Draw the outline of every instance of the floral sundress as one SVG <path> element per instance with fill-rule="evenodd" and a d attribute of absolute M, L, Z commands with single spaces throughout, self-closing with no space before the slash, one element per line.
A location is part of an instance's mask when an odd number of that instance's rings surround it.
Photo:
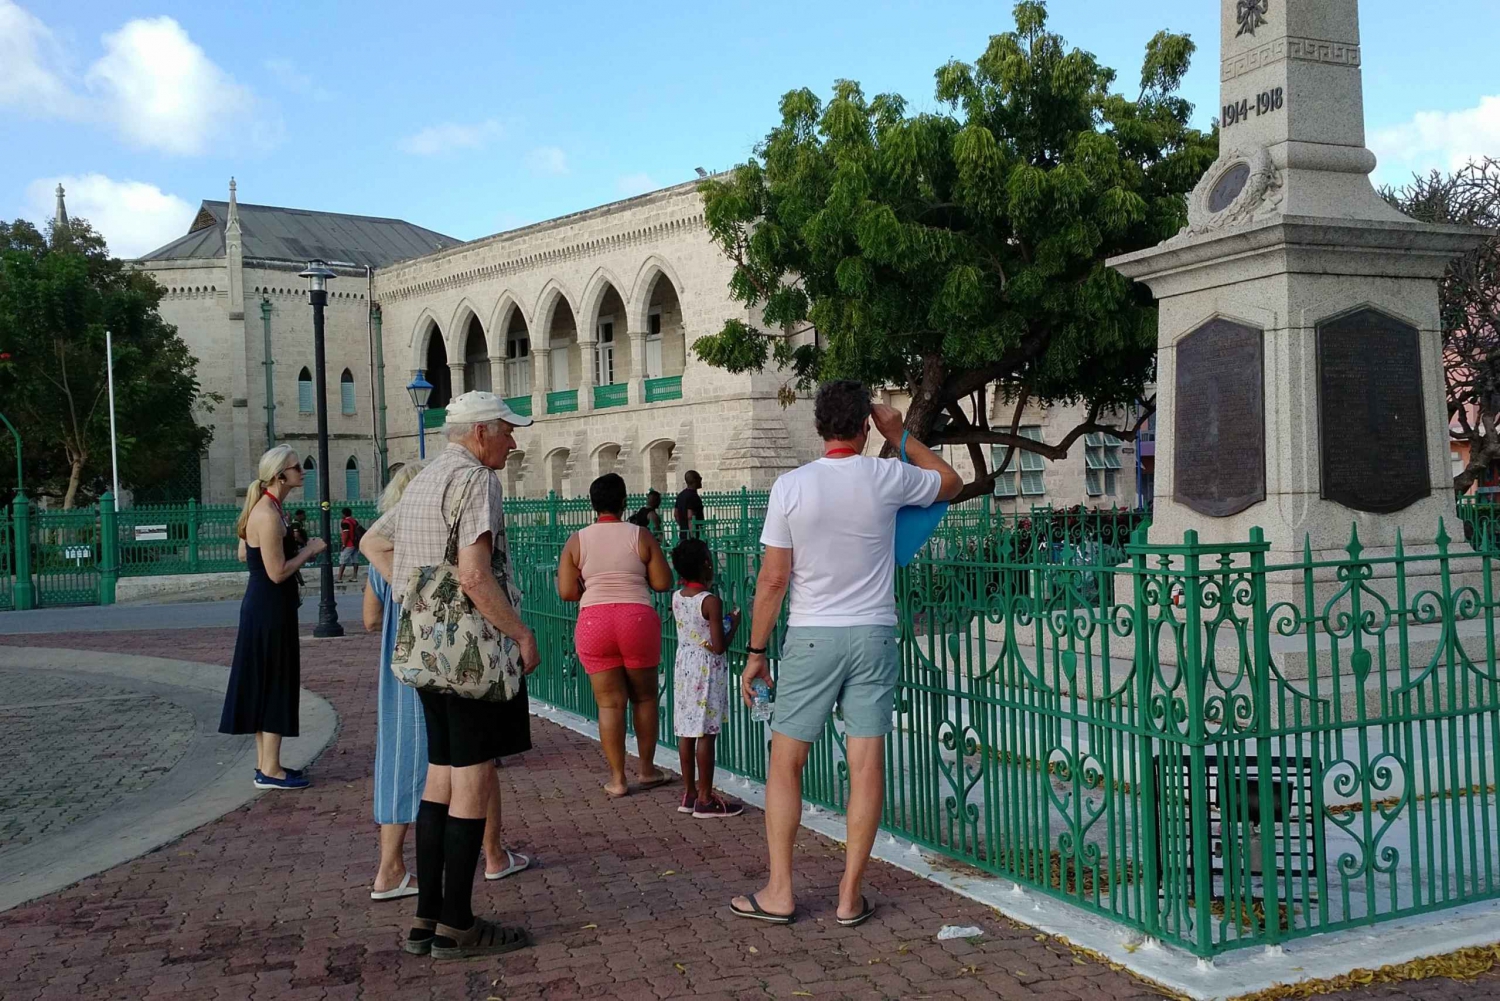
<path fill-rule="evenodd" d="M 711 653 L 709 626 L 703 612 L 703 602 L 712 593 L 706 590 L 688 597 L 679 590 L 673 593 L 673 611 L 677 628 L 677 650 L 674 673 L 674 731 L 678 737 L 710 736 L 720 734 L 727 709 L 728 670 L 726 655 Z"/>

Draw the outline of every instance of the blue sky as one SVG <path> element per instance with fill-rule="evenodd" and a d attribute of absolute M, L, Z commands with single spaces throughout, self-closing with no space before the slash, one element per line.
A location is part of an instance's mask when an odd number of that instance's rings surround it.
<path fill-rule="evenodd" d="M 835 77 L 859 79 L 868 93 L 897 90 L 917 109 L 932 107 L 932 72 L 949 58 L 974 59 L 992 34 L 1011 28 L 1011 1 L 935 0 L 898 3 L 763 0 L 667 5 L 519 0 L 266 4 L 120 0 L 0 0 L 0 217 L 46 217 L 58 178 L 68 184 L 71 211 L 94 218 L 118 253 L 140 253 L 183 232 L 201 198 L 224 198 L 233 173 L 243 201 L 401 217 L 466 240 L 689 179 L 694 167 L 725 168 L 743 160 L 775 119 L 777 98 L 787 89 L 807 85 L 825 95 Z M 1500 155 L 1500 4 L 1489 0 L 1366 0 L 1361 4 L 1367 127 L 1385 181 L 1475 154 Z M 1143 44 L 1160 27 L 1189 32 L 1201 47 L 1185 88 L 1205 126 L 1217 107 L 1218 0 L 1052 0 L 1052 27 L 1120 72 L 1123 89 L 1134 89 Z"/>

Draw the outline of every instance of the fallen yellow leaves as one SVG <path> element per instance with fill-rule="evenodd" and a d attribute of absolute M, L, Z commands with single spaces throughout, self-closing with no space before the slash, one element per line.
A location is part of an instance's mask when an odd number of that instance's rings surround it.
<path fill-rule="evenodd" d="M 1280 1001 L 1309 998 L 1373 985 L 1442 978 L 1460 981 L 1471 980 L 1490 972 L 1500 963 L 1500 944 L 1467 948 L 1443 955 L 1420 958 L 1406 963 L 1383 966 L 1376 969 L 1355 969 L 1347 974 L 1327 979 L 1275 986 L 1237 997 L 1233 1001 Z"/>

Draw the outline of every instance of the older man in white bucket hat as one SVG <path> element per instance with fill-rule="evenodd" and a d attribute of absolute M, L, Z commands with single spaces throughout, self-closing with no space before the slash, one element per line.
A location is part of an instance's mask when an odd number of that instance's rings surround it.
<path fill-rule="evenodd" d="M 530 934 L 520 927 L 504 927 L 472 914 L 472 886 L 483 839 L 489 797 L 494 794 L 493 760 L 508 750 L 518 724 L 513 715 L 527 712 L 519 697 L 504 702 L 465 698 L 443 692 L 419 690 L 428 738 L 428 775 L 416 822 L 417 917 L 405 943 L 406 951 L 442 959 L 509 952 L 531 944 Z M 400 603 L 415 569 L 443 564 L 451 527 L 447 520 L 460 487 L 476 468 L 501 469 L 516 445 L 513 430 L 533 424 L 492 393 L 472 390 L 449 402 L 445 431 L 449 444 L 409 485 L 398 506 L 372 525 L 368 534 L 388 538 L 394 545 L 391 585 L 394 599 Z M 488 622 L 517 643 L 523 672 L 530 673 L 540 663 L 536 638 L 519 616 L 521 594 L 513 583 L 505 530 L 502 490 L 498 476 L 486 475 L 469 488 L 458 521 L 458 577 L 463 592 Z"/>

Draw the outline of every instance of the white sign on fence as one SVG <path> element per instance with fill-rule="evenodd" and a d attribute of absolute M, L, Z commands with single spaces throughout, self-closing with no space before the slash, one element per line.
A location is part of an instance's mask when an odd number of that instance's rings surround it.
<path fill-rule="evenodd" d="M 79 546 L 66 546 L 64 549 L 64 557 L 67 559 L 73 559 L 79 561 L 92 558 L 92 547 L 87 545 L 81 545 Z"/>
<path fill-rule="evenodd" d="M 153 541 L 164 541 L 168 539 L 168 525 L 162 524 L 160 525 L 138 525 L 134 527 L 134 540 L 138 542 Z"/>

